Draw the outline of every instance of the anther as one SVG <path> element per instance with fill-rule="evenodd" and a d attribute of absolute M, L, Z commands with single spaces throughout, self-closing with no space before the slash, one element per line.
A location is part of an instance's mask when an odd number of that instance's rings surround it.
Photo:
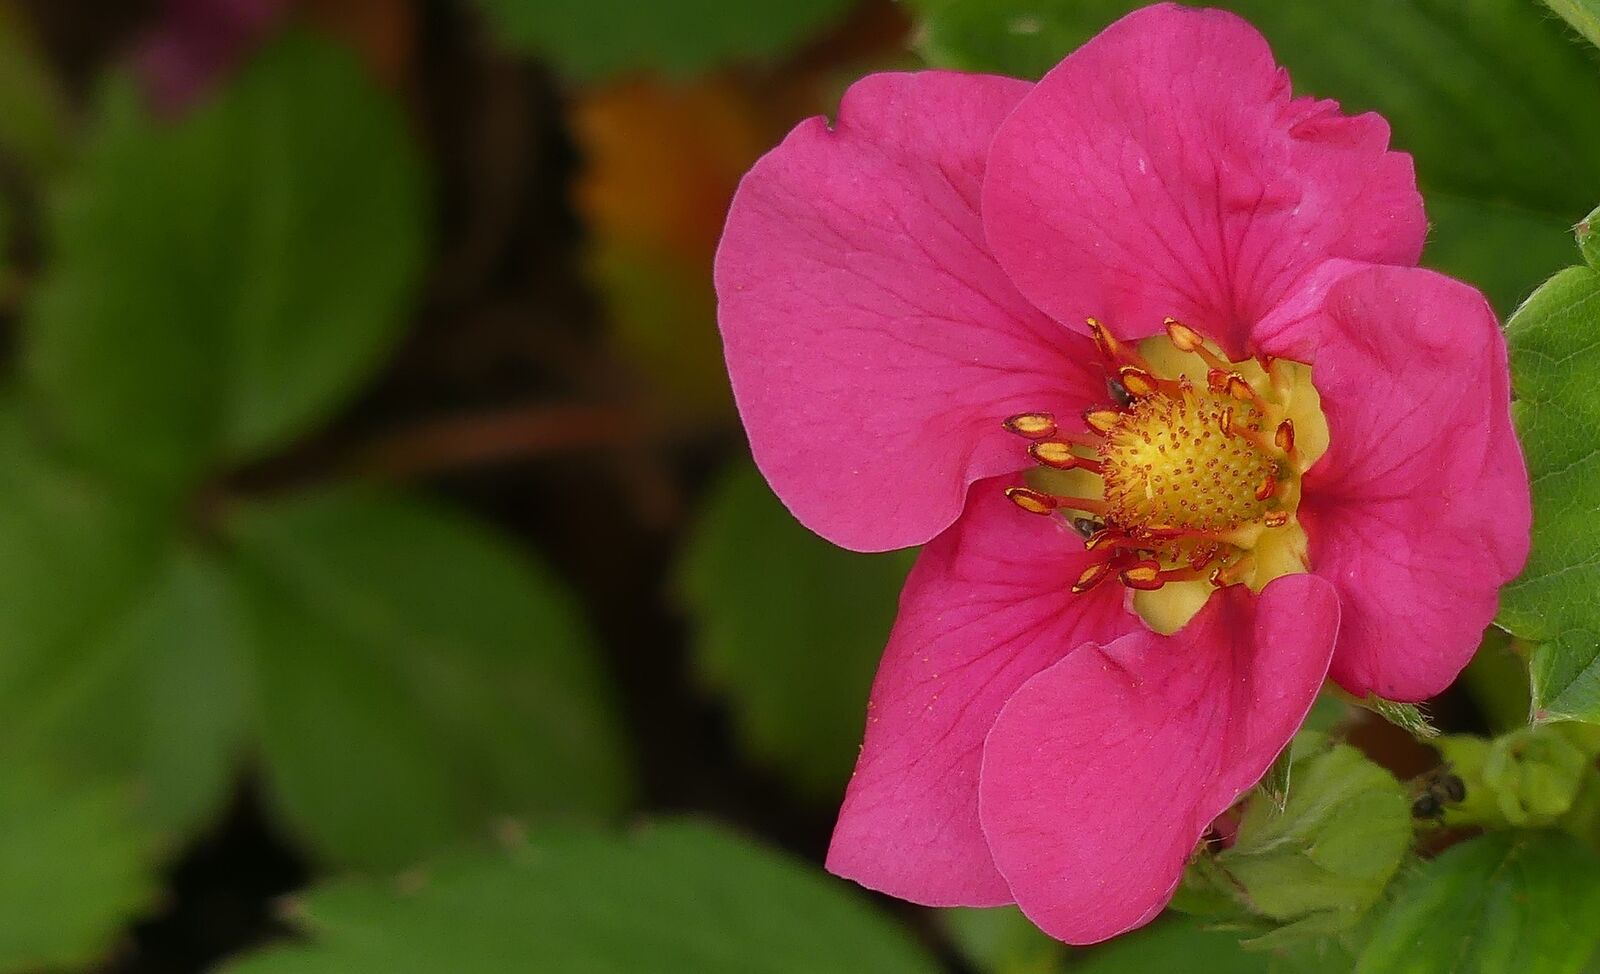
<path fill-rule="evenodd" d="M 1083 414 L 1083 418 L 1088 427 L 1102 434 L 1108 434 L 1121 423 L 1122 414 L 1116 410 L 1106 409 L 1090 409 Z"/>
<path fill-rule="evenodd" d="M 1286 454 L 1294 453 L 1295 433 L 1292 420 L 1286 418 L 1277 427 L 1274 438 L 1274 444 Z"/>
<path fill-rule="evenodd" d="M 1048 494 L 1025 487 L 1013 486 L 1005 489 L 1005 496 L 1020 508 L 1031 513 L 1040 514 L 1051 514 L 1059 505 L 1059 499 L 1053 495 Z"/>
<path fill-rule="evenodd" d="M 1077 458 L 1068 444 L 1054 441 L 1042 440 L 1030 444 L 1028 450 L 1029 456 L 1041 464 L 1058 469 L 1072 469 Z"/>
<path fill-rule="evenodd" d="M 1072 453 L 1068 444 L 1050 441 L 1042 441 L 1030 445 L 1029 452 L 1030 456 L 1042 465 L 1061 470 L 1081 469 L 1097 475 L 1103 472 L 1101 461 Z"/>
<path fill-rule="evenodd" d="M 1173 345 L 1185 352 L 1195 352 L 1204 346 L 1203 340 L 1200 335 L 1174 318 L 1168 317 L 1163 322 L 1168 336 Z"/>
<path fill-rule="evenodd" d="M 1103 528 L 1090 535 L 1085 541 L 1085 549 L 1091 551 L 1129 541 L 1128 534 Z"/>
<path fill-rule="evenodd" d="M 1245 402 L 1251 402 L 1259 407 L 1263 404 L 1249 383 L 1236 373 L 1227 376 L 1226 385 L 1228 394 L 1238 401 Z"/>
<path fill-rule="evenodd" d="M 1289 515 L 1287 511 L 1278 510 L 1267 512 L 1263 517 L 1263 523 L 1268 527 L 1272 528 L 1281 527 L 1288 523 Z"/>
<path fill-rule="evenodd" d="M 1148 372 L 1132 366 L 1124 366 L 1118 369 L 1118 375 L 1123 387 L 1135 398 L 1145 398 L 1156 394 L 1160 388 L 1158 380 Z"/>
<path fill-rule="evenodd" d="M 1275 475 L 1269 472 L 1263 479 L 1261 483 L 1255 491 L 1254 496 L 1259 501 L 1265 501 L 1276 493 L 1278 485 Z"/>
<path fill-rule="evenodd" d="M 1225 370 L 1228 363 L 1209 349 L 1200 335 L 1192 329 L 1173 318 L 1169 317 L 1163 321 L 1169 339 L 1179 350 L 1199 356 L 1210 368 L 1221 370 Z"/>
<path fill-rule="evenodd" d="M 1275 395 L 1280 402 L 1288 400 L 1290 393 L 1290 380 L 1278 358 L 1262 354 L 1258 359 L 1262 367 L 1267 374 Z"/>
<path fill-rule="evenodd" d="M 1160 564 L 1153 560 L 1143 560 L 1121 571 L 1119 577 L 1123 584 L 1130 588 L 1148 591 L 1159 589 L 1164 584 Z"/>
<path fill-rule="evenodd" d="M 1130 362 L 1146 369 L 1149 365 L 1137 351 L 1121 343 L 1097 318 L 1087 317 L 1086 324 L 1096 345 L 1102 356 L 1112 363 L 1121 362 Z"/>
<path fill-rule="evenodd" d="M 1083 469 L 1099 475 L 1102 471 L 1101 462 L 1088 458 L 1079 456 L 1071 451 L 1069 444 L 1055 441 L 1039 441 L 1030 444 L 1028 452 L 1032 458 L 1043 465 L 1062 470 Z"/>
<path fill-rule="evenodd" d="M 1093 588 L 1102 582 L 1110 573 L 1110 565 L 1106 562 L 1096 562 L 1084 570 L 1071 588 L 1072 593 L 1080 594 Z"/>
<path fill-rule="evenodd" d="M 1125 350 L 1121 344 L 1097 318 L 1091 316 L 1086 319 L 1086 324 L 1097 347 L 1102 355 L 1107 359 L 1114 362 L 1125 356 Z"/>
<path fill-rule="evenodd" d="M 1043 412 L 1016 414 L 1003 421 L 1003 427 L 1011 433 L 1031 439 L 1041 439 L 1053 435 L 1057 430 L 1057 424 L 1052 414 Z"/>
<path fill-rule="evenodd" d="M 1233 436 L 1235 433 L 1232 422 L 1233 418 L 1233 409 L 1231 406 L 1222 409 L 1218 415 L 1218 424 L 1220 431 L 1226 436 Z"/>

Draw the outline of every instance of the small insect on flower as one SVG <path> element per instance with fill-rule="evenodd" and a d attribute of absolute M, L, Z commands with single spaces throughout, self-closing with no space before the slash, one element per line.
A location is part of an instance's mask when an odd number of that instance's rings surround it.
<path fill-rule="evenodd" d="M 1420 820 L 1441 820 L 1449 806 L 1458 804 L 1465 800 L 1467 792 L 1465 782 L 1451 770 L 1451 766 L 1447 763 L 1424 774 L 1412 785 L 1412 816 Z"/>
<path fill-rule="evenodd" d="M 1506 346 L 1490 306 L 1472 287 L 1416 266 L 1428 227 L 1409 156 L 1391 150 L 1384 120 L 1295 94 L 1261 35 L 1234 14 L 1161 3 L 1130 14 L 1069 55 L 1039 81 L 939 71 L 869 75 L 846 91 L 835 120 L 805 120 L 749 172 L 734 199 L 716 259 L 718 312 L 732 387 L 757 465 L 794 516 L 823 537 L 857 551 L 920 547 L 871 695 L 866 735 L 827 856 L 831 871 L 888 894 L 934 906 L 1015 904 L 1042 929 L 1065 942 L 1093 943 L 1149 921 L 1166 905 L 1205 830 L 1269 769 L 1329 678 L 1354 695 L 1415 702 L 1443 690 L 1467 662 L 1528 550 L 1528 478 L 1511 424 Z"/>

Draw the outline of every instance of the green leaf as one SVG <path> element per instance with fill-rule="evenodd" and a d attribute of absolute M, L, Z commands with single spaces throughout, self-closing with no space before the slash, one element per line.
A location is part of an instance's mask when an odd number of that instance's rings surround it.
<path fill-rule="evenodd" d="M 172 525 L 167 510 L 75 474 L 39 452 L 13 411 L 0 405 L 0 552 L 0 675 L 0 764 L 22 754 L 39 754 L 81 770 L 133 779 L 138 786 L 143 820 L 175 837 L 199 824 L 221 802 L 232 779 L 245 712 L 242 667 L 226 625 L 230 614 L 219 580 L 206 562 L 164 540 Z"/>
<path fill-rule="evenodd" d="M 1584 260 L 1590 268 L 1600 271 L 1600 208 L 1596 208 L 1574 227 L 1574 234 Z"/>
<path fill-rule="evenodd" d="M 1532 711 L 1527 660 L 1515 650 L 1511 636 L 1504 629 L 1491 625 L 1485 632 L 1483 641 L 1458 681 L 1467 689 L 1492 732 L 1503 732 L 1527 726 Z"/>
<path fill-rule="evenodd" d="M 870 683 L 893 620 L 897 597 L 911 559 L 910 554 L 864 555 L 841 550 L 807 531 L 780 505 L 752 466 L 740 465 L 716 488 L 678 568 L 680 585 L 697 628 L 696 659 L 706 680 L 729 696 L 744 744 L 761 758 L 786 770 L 794 781 L 814 795 L 836 797 L 858 753 Z"/>
<path fill-rule="evenodd" d="M 283 444 L 338 405 L 377 363 L 398 334 L 421 257 L 424 220 L 420 165 L 397 106 L 364 78 L 352 55 L 330 44 L 292 36 L 268 49 L 217 100 L 177 125 L 152 119 L 130 84 L 113 87 L 86 158 L 52 212 L 47 232 L 55 254 L 27 320 L 27 374 L 57 423 L 84 456 L 110 471 L 147 482 L 169 483 L 195 474 L 212 463 L 249 460 Z"/>
<path fill-rule="evenodd" d="M 843 974 L 931 974 L 939 969 L 905 932 L 878 915 L 851 886 L 718 829 L 695 824 L 661 824 L 624 839 L 586 835 L 521 842 L 502 857 L 475 856 L 448 860 L 420 874 L 413 888 L 399 893 L 372 883 L 345 883 L 314 892 L 293 911 L 312 944 L 272 950 L 226 968 L 227 974 L 317 974 L 358 971 L 391 974 L 524 974 L 533 970 L 573 974 Z"/>
<path fill-rule="evenodd" d="M 1540 720 L 1573 718 L 1600 722 L 1600 604 L 1595 600 L 1593 579 L 1600 568 L 1600 399 L 1594 395 L 1592 377 L 1600 372 L 1600 271 L 1576 266 L 1558 274 L 1538 290 L 1512 318 L 1507 327 L 1516 400 L 1513 410 L 1531 477 L 1535 516 L 1531 556 L 1522 575 L 1503 590 L 1499 622 L 1519 637 L 1540 643 L 1530 661 L 1535 717 Z"/>
<path fill-rule="evenodd" d="M 1424 262 L 1483 287 L 1503 312 L 1568 260 L 1553 245 L 1555 231 L 1570 225 L 1600 198 L 1600 170 L 1587 161 L 1600 156 L 1600 126 L 1593 125 L 1593 106 L 1600 101 L 1600 72 L 1586 52 L 1567 40 L 1564 27 L 1524 0 L 1329 0 L 1319 3 L 1285 3 L 1280 0 L 1224 0 L 1215 4 L 1240 13 L 1261 29 L 1293 76 L 1297 91 L 1338 99 L 1348 111 L 1378 110 L 1392 123 L 1394 146 L 1413 153 L 1434 228 Z M 922 51 L 935 65 L 1036 77 L 1115 18 L 1144 4 L 1139 0 L 915 0 L 925 14 Z"/>
<path fill-rule="evenodd" d="M 153 905 L 156 892 L 151 840 L 131 822 L 128 789 L 101 782 L 82 782 L 62 777 L 44 765 L 7 760 L 0 762 L 0 918 L 0 974 L 35 974 L 43 969 L 82 968 L 108 952 L 121 926 Z"/>
<path fill-rule="evenodd" d="M 1355 968 L 1357 974 L 1495 974 L 1512 971 L 1534 974 L 1574 974 L 1582 969 L 1600 938 L 1600 858 L 1567 834 L 1548 832 L 1492 832 L 1453 847 L 1402 880 Z"/>
<path fill-rule="evenodd" d="M 1067 969 L 1067 952 L 1062 944 L 1042 932 L 1014 906 L 990 908 L 957 908 L 942 910 L 939 915 L 941 922 L 963 956 L 977 969 L 989 974 L 1057 974 Z"/>
<path fill-rule="evenodd" d="M 768 0 L 759 4 L 734 0 L 680 0 L 674 3 L 638 3 L 631 0 L 477 0 L 503 41 L 512 47 L 551 60 L 563 73 L 588 81 L 625 70 L 655 70 L 678 76 L 703 71 L 732 60 L 763 59 L 778 56 L 841 16 L 853 0 Z"/>
<path fill-rule="evenodd" d="M 192 551 L 175 548 L 165 559 L 153 561 L 147 582 L 123 599 L 97 607 L 90 629 L 56 654 L 39 642 L 13 644 L 13 665 L 23 658 L 27 666 L 4 683 L 8 741 L 20 750 L 36 750 L 104 773 L 133 776 L 138 786 L 140 818 L 176 839 L 185 836 L 215 813 L 230 791 L 245 746 L 248 706 L 247 668 L 240 651 L 236 609 L 226 579 L 212 562 Z"/>
<path fill-rule="evenodd" d="M 629 790 L 612 704 L 595 665 L 593 646 L 562 585 L 492 533 L 460 516 L 387 494 L 353 490 L 252 506 L 233 512 L 227 527 L 238 546 L 237 565 L 248 600 L 263 761 L 276 806 L 293 829 L 329 859 L 378 867 L 400 866 L 459 836 L 483 834 L 501 816 L 590 819 L 618 812 Z"/>
<path fill-rule="evenodd" d="M 1600 0 L 1545 0 L 1546 5 L 1562 17 L 1575 30 L 1593 45 L 1600 47 Z"/>
<path fill-rule="evenodd" d="M 1185 884 L 1188 902 L 1200 903 L 1193 894 L 1208 887 L 1215 896 L 1233 901 L 1234 909 L 1220 911 L 1218 918 L 1241 923 L 1242 928 L 1260 932 L 1256 945 L 1273 946 L 1342 933 L 1354 927 L 1381 895 L 1409 849 L 1412 837 L 1410 804 L 1399 781 L 1349 745 L 1317 746 L 1313 739 L 1297 741 L 1294 747 L 1293 786 L 1281 811 L 1264 792 L 1252 795 L 1245 806 L 1234 843 L 1224 850 L 1197 859 Z"/>
<path fill-rule="evenodd" d="M 1559 215 L 1521 207 L 1508 201 L 1465 197 L 1429 188 L 1424 178 L 1426 212 L 1432 225 L 1423 261 L 1427 266 L 1474 284 L 1486 294 L 1502 315 L 1510 313 L 1538 284 L 1571 261 L 1566 230 L 1571 220 Z"/>
<path fill-rule="evenodd" d="M 1127 974 L 1138 971 L 1205 971 L 1209 974 L 1267 974 L 1271 970 L 1269 954 L 1245 952 L 1234 934 L 1208 930 L 1192 918 L 1171 916 L 1160 920 L 1147 928 L 1133 932 L 1089 953 L 1086 962 L 1074 965 L 1073 974 Z"/>
<path fill-rule="evenodd" d="M 36 36 L 15 5 L 0 6 L 0 154 L 9 162 L 37 175 L 50 172 L 67 154 L 69 146 L 69 107 L 59 81 L 40 50 Z"/>

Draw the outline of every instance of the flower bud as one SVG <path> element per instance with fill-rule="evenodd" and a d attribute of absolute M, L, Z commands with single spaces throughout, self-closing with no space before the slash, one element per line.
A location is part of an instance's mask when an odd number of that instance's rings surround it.
<path fill-rule="evenodd" d="M 1509 824 L 1520 827 L 1548 826 L 1571 809 L 1591 759 L 1560 726 L 1542 726 L 1523 729 L 1496 738 L 1491 745 L 1483 767 L 1484 780 L 1497 799 L 1500 812 Z"/>

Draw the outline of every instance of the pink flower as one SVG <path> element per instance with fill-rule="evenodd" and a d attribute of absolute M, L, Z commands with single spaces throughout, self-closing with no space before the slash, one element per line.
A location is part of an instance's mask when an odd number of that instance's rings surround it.
<path fill-rule="evenodd" d="M 829 851 L 828 868 L 872 888 L 929 905 L 1018 905 L 1048 933 L 1073 943 L 1095 942 L 1146 922 L 1164 907 L 1203 831 L 1258 780 L 1303 720 L 1326 675 L 1356 694 L 1417 701 L 1444 689 L 1466 663 L 1528 549 L 1528 479 L 1510 423 L 1506 350 L 1491 309 L 1474 289 L 1414 266 L 1427 228 L 1409 156 L 1390 151 L 1385 121 L 1291 94 L 1288 78 L 1252 27 L 1229 13 L 1160 5 L 1129 14 L 1036 83 L 939 71 L 868 76 L 846 93 L 836 123 L 805 121 L 746 176 L 732 205 L 715 272 L 731 380 L 757 463 L 784 503 L 812 530 L 847 548 L 876 551 L 923 543 L 872 693 L 863 750 Z"/>

